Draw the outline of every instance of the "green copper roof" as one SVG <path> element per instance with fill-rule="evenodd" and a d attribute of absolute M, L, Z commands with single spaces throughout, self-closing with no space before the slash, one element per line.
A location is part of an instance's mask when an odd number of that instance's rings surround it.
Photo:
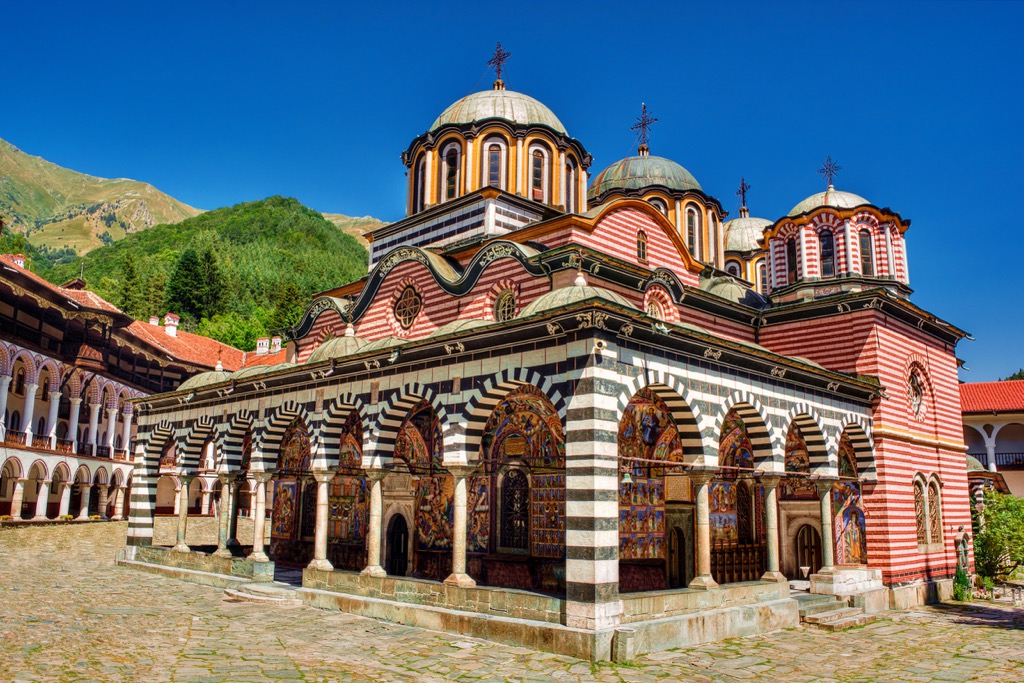
<path fill-rule="evenodd" d="M 622 307 L 636 308 L 620 295 L 605 289 L 596 287 L 574 285 L 557 289 L 540 297 L 524 308 L 518 317 L 526 318 L 544 311 L 566 307 L 574 303 L 590 299 L 603 299 Z"/>
<path fill-rule="evenodd" d="M 485 320 L 474 318 L 469 319 L 463 319 L 454 321 L 441 326 L 427 337 L 440 337 L 459 332 L 493 324 Z"/>
<path fill-rule="evenodd" d="M 214 370 L 197 374 L 180 384 L 177 390 L 190 390 L 226 381 L 231 377 L 230 373 L 223 371 Z"/>
<path fill-rule="evenodd" d="M 981 462 L 981 461 L 974 457 L 969 454 L 966 455 L 967 465 L 967 472 L 978 471 L 987 471 L 985 467 Z"/>
<path fill-rule="evenodd" d="M 453 103 L 434 121 L 429 130 L 433 131 L 446 124 L 461 125 L 496 118 L 526 126 L 533 125 L 541 125 L 546 126 L 561 134 L 567 135 L 566 129 L 556 116 L 542 103 L 524 94 L 506 90 L 490 90 L 471 94 Z"/>
<path fill-rule="evenodd" d="M 637 190 L 656 185 L 664 186 L 672 190 L 702 190 L 701 186 L 690 172 L 676 162 L 657 156 L 644 155 L 625 158 L 614 163 L 597 175 L 591 183 L 588 192 L 588 198 L 594 198 L 611 189 L 632 189 Z"/>
<path fill-rule="evenodd" d="M 315 363 L 332 359 L 333 358 L 340 358 L 358 353 L 368 342 L 361 338 L 353 336 L 342 336 L 333 338 L 323 343 L 313 351 L 305 363 Z"/>
<path fill-rule="evenodd" d="M 795 206 L 787 215 L 791 217 L 803 214 L 824 206 L 842 209 L 847 209 L 870 204 L 867 199 L 855 194 L 836 190 L 830 185 L 826 191 L 812 195 Z"/>
<path fill-rule="evenodd" d="M 725 248 L 726 251 L 747 252 L 761 249 L 757 243 L 762 237 L 764 228 L 772 224 L 770 220 L 746 216 L 742 216 L 723 223 Z"/>
<path fill-rule="evenodd" d="M 233 379 L 243 379 L 257 376 L 292 367 L 294 367 L 294 363 L 285 362 L 283 363 L 268 365 L 259 365 L 241 369 L 233 374 Z"/>

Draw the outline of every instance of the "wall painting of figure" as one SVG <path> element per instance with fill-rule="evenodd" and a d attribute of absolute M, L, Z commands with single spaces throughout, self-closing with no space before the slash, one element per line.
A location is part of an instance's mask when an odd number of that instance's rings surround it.
<path fill-rule="evenodd" d="M 782 500 L 817 500 L 816 487 L 807 475 L 811 472 L 810 459 L 805 440 L 799 426 L 793 423 L 787 434 L 785 454 L 785 471 L 795 476 L 788 476 L 782 479 L 779 486 L 780 495 Z"/>

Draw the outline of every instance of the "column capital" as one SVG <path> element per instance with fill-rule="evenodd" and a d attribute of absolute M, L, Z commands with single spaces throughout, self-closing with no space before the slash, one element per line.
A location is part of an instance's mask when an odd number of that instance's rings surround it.
<path fill-rule="evenodd" d="M 366 468 L 364 471 L 366 477 L 372 481 L 376 482 L 378 481 L 382 481 L 390 472 L 387 470 L 376 468 Z"/>
<path fill-rule="evenodd" d="M 688 472 L 687 475 L 694 484 L 700 485 L 709 483 L 717 474 L 717 470 L 711 469 L 693 469 Z"/>
<path fill-rule="evenodd" d="M 316 470 L 312 472 L 313 478 L 319 483 L 328 483 L 335 477 L 336 473 L 332 471 Z"/>
<path fill-rule="evenodd" d="M 755 477 L 760 483 L 763 486 L 767 489 L 772 489 L 776 488 L 782 479 L 782 475 L 774 473 L 769 474 L 763 474 Z"/>
<path fill-rule="evenodd" d="M 445 469 L 456 478 L 463 478 L 468 477 L 475 473 L 478 468 L 478 464 L 474 463 L 467 464 L 465 463 L 451 463 L 443 465 Z"/>
<path fill-rule="evenodd" d="M 258 484 L 262 484 L 270 480 L 273 476 L 275 472 L 267 470 L 267 471 L 258 470 L 256 471 L 250 471 L 250 475 L 256 480 Z"/>
<path fill-rule="evenodd" d="M 835 478 L 823 477 L 819 477 L 814 480 L 815 487 L 819 496 L 831 491 L 832 487 L 839 480 Z"/>
<path fill-rule="evenodd" d="M 79 405 L 83 402 L 83 398 L 79 397 L 75 398 L 76 397 L 71 397 L 69 401 L 71 405 Z"/>
<path fill-rule="evenodd" d="M 231 473 L 227 472 L 218 472 L 217 475 L 218 480 L 220 481 L 222 485 L 228 485 L 235 477 Z"/>

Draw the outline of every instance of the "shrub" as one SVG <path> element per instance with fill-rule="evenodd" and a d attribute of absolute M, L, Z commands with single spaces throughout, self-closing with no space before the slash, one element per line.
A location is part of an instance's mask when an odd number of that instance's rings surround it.
<path fill-rule="evenodd" d="M 965 601 L 969 599 L 971 595 L 971 587 L 970 580 L 963 568 L 958 566 L 954 577 L 953 588 L 953 599 L 959 601 Z"/>

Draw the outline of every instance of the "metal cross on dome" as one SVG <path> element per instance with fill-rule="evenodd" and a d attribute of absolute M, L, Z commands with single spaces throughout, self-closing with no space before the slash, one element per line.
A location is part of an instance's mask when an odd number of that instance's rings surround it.
<path fill-rule="evenodd" d="M 749 189 L 751 189 L 751 186 L 745 182 L 745 178 L 741 177 L 741 182 L 738 190 L 736 193 L 736 195 L 741 197 L 741 206 L 746 206 L 746 194 Z"/>
<path fill-rule="evenodd" d="M 842 169 L 842 167 L 832 161 L 830 155 L 828 155 L 826 161 L 817 172 L 817 173 L 825 176 L 829 187 L 833 186 L 834 182 L 834 178 L 838 175 L 838 171 Z"/>
<path fill-rule="evenodd" d="M 488 66 L 492 66 L 495 68 L 497 79 L 501 81 L 504 62 L 505 63 L 512 53 L 503 50 L 501 43 L 498 41 L 494 54 L 487 63 Z"/>
<path fill-rule="evenodd" d="M 631 126 L 630 130 L 638 131 L 637 136 L 639 145 L 646 146 L 649 140 L 650 127 L 659 120 L 653 117 L 649 116 L 645 103 L 642 103 L 642 111 L 641 116 L 636 119 L 636 123 Z"/>

